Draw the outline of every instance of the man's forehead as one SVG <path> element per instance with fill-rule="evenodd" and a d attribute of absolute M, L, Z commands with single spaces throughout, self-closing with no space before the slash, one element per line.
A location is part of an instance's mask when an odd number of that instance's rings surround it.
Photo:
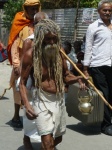
<path fill-rule="evenodd" d="M 103 3 L 100 9 L 111 9 L 112 8 L 112 4 L 108 3 L 104 3 L 104 5 Z"/>
<path fill-rule="evenodd" d="M 54 32 L 50 32 L 46 33 L 44 37 L 57 37 L 57 34 Z"/>
<path fill-rule="evenodd" d="M 35 5 L 31 6 L 32 5 L 28 6 L 24 6 L 27 8 L 38 8 L 39 6 L 40 5 Z"/>

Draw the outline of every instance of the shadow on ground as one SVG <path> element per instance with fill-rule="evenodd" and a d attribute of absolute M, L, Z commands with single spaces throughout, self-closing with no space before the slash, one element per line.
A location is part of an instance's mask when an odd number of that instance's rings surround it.
<path fill-rule="evenodd" d="M 67 128 L 82 134 L 87 135 L 96 135 L 101 134 L 100 125 L 98 125 L 92 126 L 94 125 L 90 126 L 84 125 L 84 124 L 80 122 L 81 123 L 69 125 L 66 126 Z"/>
<path fill-rule="evenodd" d="M 5 97 L 1 97 L 0 95 L 0 100 L 9 100 L 9 98 Z"/>
<path fill-rule="evenodd" d="M 41 143 L 33 143 L 32 141 L 32 145 L 34 149 L 34 150 L 38 150 L 36 149 L 40 150 L 41 146 Z M 23 145 L 16 150 L 24 150 L 24 146 Z"/>
<path fill-rule="evenodd" d="M 17 128 L 12 126 L 11 121 L 11 120 L 5 123 L 6 124 L 13 128 L 14 131 L 22 131 L 23 128 Z M 23 122 L 22 116 L 20 116 L 20 120 Z"/>

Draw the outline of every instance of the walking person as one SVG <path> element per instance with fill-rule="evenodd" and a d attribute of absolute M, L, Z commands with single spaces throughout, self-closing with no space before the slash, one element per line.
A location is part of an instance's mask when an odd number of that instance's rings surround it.
<path fill-rule="evenodd" d="M 88 77 L 90 73 L 91 74 L 94 84 L 103 94 L 106 100 L 112 105 L 112 78 L 111 80 L 112 72 L 112 22 L 111 18 L 112 12 L 112 5 L 110 1 L 108 0 L 101 0 L 98 5 L 98 12 L 100 17 L 96 21 L 89 25 L 86 35 L 86 46 L 85 51 L 83 64 L 84 66 L 83 73 Z M 112 136 L 112 121 L 111 123 L 112 111 L 108 106 L 104 104 L 104 114 L 103 121 L 101 125 L 101 132 L 107 135 L 108 135 Z"/>
<path fill-rule="evenodd" d="M 38 142 L 41 142 L 41 139 L 39 135 L 38 134 L 38 130 L 37 132 L 35 120 L 29 120 L 26 116 L 26 111 L 23 103 L 24 112 L 23 119 L 23 123 L 24 135 L 23 142 L 25 150 L 33 150 L 33 145 L 32 147 L 31 140 L 29 139 L 33 139 Z M 27 37 L 23 43 L 23 56 L 24 58 L 24 53 L 28 50 L 33 47 L 34 33 L 32 34 L 28 37 Z M 47 19 L 49 18 L 47 14 L 46 13 L 41 11 L 41 12 L 36 13 L 34 16 L 34 25 L 36 25 L 39 21 L 43 19 Z M 26 85 L 28 99 L 30 104 L 32 105 L 32 99 L 31 94 L 32 82 L 31 78 L 29 75 Z"/>
<path fill-rule="evenodd" d="M 25 39 L 30 35 L 33 33 L 33 27 L 34 29 L 33 20 L 35 13 L 40 11 L 41 9 L 41 5 L 39 0 L 25 0 L 24 4 L 23 5 L 23 11 L 16 14 L 14 19 L 13 22 L 10 33 L 9 37 L 7 50 L 8 54 L 8 57 L 10 62 L 13 67 L 10 81 L 10 85 L 11 85 L 13 89 L 14 101 L 14 115 L 11 121 L 12 126 L 18 128 L 22 128 L 23 126 L 21 121 L 20 118 L 19 111 L 20 113 L 21 100 L 20 96 L 19 91 L 16 90 L 15 83 L 20 75 L 20 62 L 22 55 L 22 48 L 24 39 Z"/>
<path fill-rule="evenodd" d="M 65 110 L 64 89 L 64 85 L 67 84 L 71 84 L 76 82 L 80 79 L 81 81 L 82 76 L 75 76 L 68 70 L 65 57 L 60 53 L 61 43 L 60 33 L 60 29 L 58 25 L 51 20 L 47 19 L 44 19 L 39 22 L 35 27 L 34 34 L 34 47 L 27 50 L 23 58 L 22 65 L 21 77 L 20 86 L 20 93 L 26 109 L 26 114 L 29 119 L 34 119 L 36 120 L 36 124 L 37 130 L 40 136 L 41 136 L 42 146 L 42 150 L 54 150 L 55 146 L 61 142 L 62 140 L 62 135 L 66 132 Z M 30 105 L 27 97 L 25 84 L 30 74 L 31 77 L 33 82 L 32 83 L 33 87 L 32 88 L 32 95 L 33 107 Z"/>

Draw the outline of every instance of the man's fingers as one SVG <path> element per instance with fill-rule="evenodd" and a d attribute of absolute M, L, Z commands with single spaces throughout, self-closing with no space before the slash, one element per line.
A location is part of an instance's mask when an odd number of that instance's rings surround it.
<path fill-rule="evenodd" d="M 28 118 L 29 117 L 33 119 L 37 119 L 35 118 L 39 116 L 36 114 L 35 113 L 32 107 L 30 110 L 29 108 L 26 112 Z"/>
<path fill-rule="evenodd" d="M 27 112 L 26 111 L 26 115 L 28 119 L 32 120 L 37 118 L 38 116 L 39 115 L 32 113 L 34 114 Z"/>

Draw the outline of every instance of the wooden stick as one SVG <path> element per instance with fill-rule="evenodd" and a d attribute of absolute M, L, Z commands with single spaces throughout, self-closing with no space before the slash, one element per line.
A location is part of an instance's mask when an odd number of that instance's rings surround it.
<path fill-rule="evenodd" d="M 5 88 L 3 93 L 4 94 L 0 95 L 0 99 L 2 99 L 5 94 L 7 90 L 10 90 L 12 86 L 8 87 L 10 88 Z"/>
<path fill-rule="evenodd" d="M 81 70 L 75 65 L 77 64 L 74 64 L 72 60 L 68 57 L 62 49 L 60 49 L 60 51 L 66 58 L 73 66 L 79 73 L 79 74 L 83 76 L 84 80 L 85 78 L 87 81 L 94 89 L 104 102 L 112 111 L 112 107 L 103 96 L 99 91 L 89 79 L 88 81 L 87 78 L 82 72 L 83 71 L 79 71 Z"/>

